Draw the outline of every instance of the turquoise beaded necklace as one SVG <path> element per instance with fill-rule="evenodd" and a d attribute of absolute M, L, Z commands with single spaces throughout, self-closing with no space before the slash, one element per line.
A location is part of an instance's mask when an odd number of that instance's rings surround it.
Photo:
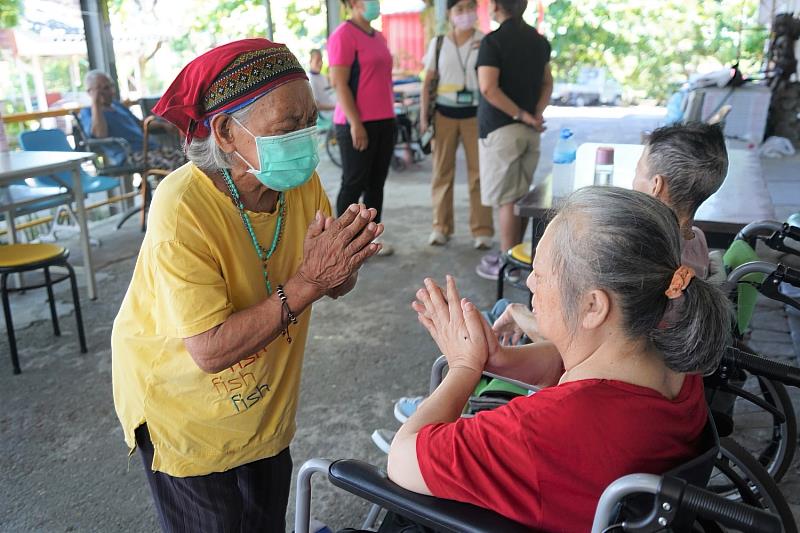
<path fill-rule="evenodd" d="M 266 288 L 268 297 L 272 295 L 272 287 L 268 275 L 268 263 L 277 248 L 282 236 L 286 209 L 284 192 L 280 192 L 278 197 L 279 213 L 271 245 L 268 251 L 259 243 L 249 217 L 245 210 L 238 191 L 227 169 L 222 168 L 221 171 L 231 195 L 233 202 L 238 209 L 245 228 L 249 234 L 253 245 L 261 263 Z"/>

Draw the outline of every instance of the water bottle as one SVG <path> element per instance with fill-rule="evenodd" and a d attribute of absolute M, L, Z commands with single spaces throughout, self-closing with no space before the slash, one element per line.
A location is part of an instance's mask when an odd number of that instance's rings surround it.
<path fill-rule="evenodd" d="M 565 127 L 561 131 L 553 153 L 552 190 L 553 197 L 558 198 L 566 196 L 572 192 L 574 185 L 575 164 L 577 148 L 572 131 Z"/>
<path fill-rule="evenodd" d="M 614 150 L 612 147 L 599 147 L 597 150 L 596 155 L 594 179 L 594 185 L 607 186 L 613 185 Z"/>

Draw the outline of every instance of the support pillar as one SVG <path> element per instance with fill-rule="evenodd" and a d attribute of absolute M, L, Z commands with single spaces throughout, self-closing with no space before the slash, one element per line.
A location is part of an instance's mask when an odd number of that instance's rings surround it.
<path fill-rule="evenodd" d="M 436 34 L 443 34 L 447 32 L 447 26 L 448 22 L 447 17 L 447 4 L 446 0 L 434 0 L 435 13 L 436 27 Z"/>
<path fill-rule="evenodd" d="M 266 13 L 266 32 L 268 40 L 274 41 L 274 29 L 271 10 L 271 4 L 270 0 L 264 0 L 264 4 Z"/>
<path fill-rule="evenodd" d="M 117 76 L 116 61 L 114 52 L 107 4 L 106 0 L 80 0 L 80 5 L 84 26 L 90 70 L 99 69 L 106 73 L 117 86 L 117 95 L 119 91 Z"/>
<path fill-rule="evenodd" d="M 326 0 L 327 24 L 327 35 L 329 36 L 341 22 L 341 4 L 340 0 Z"/>

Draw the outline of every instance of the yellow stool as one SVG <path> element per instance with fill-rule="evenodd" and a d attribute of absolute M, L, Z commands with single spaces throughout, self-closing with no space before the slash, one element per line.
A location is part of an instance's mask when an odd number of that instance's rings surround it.
<path fill-rule="evenodd" d="M 504 285 L 506 279 L 506 274 L 507 270 L 512 269 L 522 270 L 524 272 L 530 272 L 532 269 L 532 251 L 531 242 L 517 244 L 505 253 L 501 255 L 501 269 L 500 267 L 497 283 L 497 300 L 503 299 Z M 523 282 L 508 280 L 511 284 L 520 289 L 530 292 Z"/>
<path fill-rule="evenodd" d="M 53 244 L 12 244 L 0 246 L 0 289 L 6 326 L 7 330 L 14 374 L 21 374 L 9 300 L 9 293 L 46 287 L 47 291 L 52 322 L 55 336 L 60 336 L 60 332 L 53 293 L 51 286 L 67 279 L 70 280 L 78 331 L 81 352 L 86 354 L 87 350 L 82 320 L 77 284 L 73 268 L 68 262 L 69 250 L 63 247 Z M 43 269 L 44 275 L 44 283 L 13 288 L 7 287 L 8 275 Z M 67 274 L 56 278 L 52 277 L 49 269 L 54 266 L 61 266 L 67 269 Z"/>
<path fill-rule="evenodd" d="M 509 255 L 514 259 L 529 266 L 532 264 L 531 243 L 520 243 L 512 248 L 509 252 Z"/>

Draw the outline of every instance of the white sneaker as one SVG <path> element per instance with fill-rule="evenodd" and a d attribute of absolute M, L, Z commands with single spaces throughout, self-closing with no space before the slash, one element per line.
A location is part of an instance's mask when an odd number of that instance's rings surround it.
<path fill-rule="evenodd" d="M 371 437 L 374 444 L 382 451 L 387 454 L 388 454 L 390 450 L 391 444 L 397 432 L 391 430 L 383 429 L 377 429 L 372 433 Z"/>
<path fill-rule="evenodd" d="M 478 250 L 486 250 L 491 249 L 492 245 L 492 238 L 487 236 L 478 236 L 474 238 L 474 248 Z"/>
<path fill-rule="evenodd" d="M 378 243 L 382 245 L 381 249 L 375 254 L 380 257 L 385 257 L 393 255 L 395 250 L 392 246 L 384 241 L 382 237 L 378 237 L 372 242 Z"/>
<path fill-rule="evenodd" d="M 437 230 L 433 230 L 430 235 L 428 240 L 428 244 L 432 246 L 441 246 L 446 244 L 449 240 L 447 236 L 441 232 Z"/>

